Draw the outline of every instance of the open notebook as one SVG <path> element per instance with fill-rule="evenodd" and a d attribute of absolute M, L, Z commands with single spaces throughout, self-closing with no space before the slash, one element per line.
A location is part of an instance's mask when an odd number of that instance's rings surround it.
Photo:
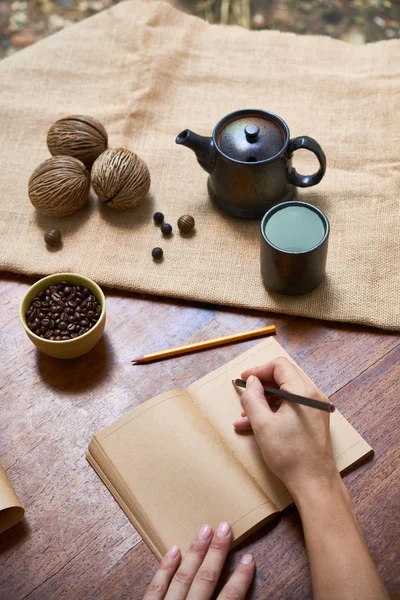
<path fill-rule="evenodd" d="M 268 338 L 235 359 L 198 380 L 183 391 L 175 390 L 164 393 L 131 410 L 113 424 L 96 434 L 90 443 L 87 458 L 153 552 L 160 559 L 174 543 L 186 550 L 195 532 L 206 522 L 215 527 L 221 521 L 227 521 L 232 525 L 235 544 L 293 502 L 285 486 L 266 467 L 252 434 L 246 435 L 236 434 L 231 423 L 241 415 L 240 394 L 230 382 L 248 368 L 263 364 L 279 356 L 289 356 L 274 338 Z M 335 458 L 341 472 L 372 452 L 371 448 L 337 410 L 331 416 L 331 430 Z"/>

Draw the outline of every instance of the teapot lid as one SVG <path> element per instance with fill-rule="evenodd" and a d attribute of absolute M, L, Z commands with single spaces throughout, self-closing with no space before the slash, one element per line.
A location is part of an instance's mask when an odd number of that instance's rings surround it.
<path fill-rule="evenodd" d="M 217 146 L 226 157 L 242 162 L 258 162 L 270 159 L 280 154 L 285 149 L 289 136 L 289 131 L 285 123 L 278 116 L 259 110 L 241 110 L 227 116 L 218 123 L 214 132 L 214 139 Z"/>

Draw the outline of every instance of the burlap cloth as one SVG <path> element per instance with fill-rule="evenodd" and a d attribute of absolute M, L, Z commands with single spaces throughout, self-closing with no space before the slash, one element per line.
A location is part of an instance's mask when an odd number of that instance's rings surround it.
<path fill-rule="evenodd" d="M 82 273 L 105 285 L 135 291 L 327 319 L 364 323 L 390 329 L 400 328 L 400 212 L 399 39 L 359 47 L 323 37 L 303 37 L 271 31 L 252 32 L 236 27 L 211 26 L 195 17 L 188 16 L 161 2 L 124 2 L 0 63 L 0 166 L 1 268 L 28 275 L 70 271 Z M 299 197 L 320 207 L 330 218 L 331 230 L 326 282 L 310 295 L 292 298 L 267 293 L 259 275 L 259 223 L 239 220 L 222 215 L 209 202 L 206 187 L 207 176 L 188 149 L 175 145 L 175 137 L 184 127 L 209 136 L 216 122 L 228 112 L 243 108 L 261 108 L 280 114 L 288 123 L 292 137 L 303 134 L 317 138 L 328 158 L 327 174 L 320 185 L 300 192 Z M 110 145 L 132 148 L 147 162 L 152 176 L 151 198 L 126 214 L 99 207 L 94 199 L 73 217 L 47 218 L 36 214 L 27 197 L 27 183 L 32 170 L 49 155 L 46 146 L 46 131 L 57 118 L 70 114 L 87 114 L 102 120 L 109 133 Z M 179 215 L 189 213 L 196 218 L 196 236 L 188 239 L 181 237 L 175 225 Z M 63 232 L 64 246 L 60 251 L 47 251 L 42 234 L 52 225 Z M 164 239 L 152 220 L 153 211 L 160 210 L 175 227 L 172 239 Z M 315 164 L 296 153 L 295 166 L 301 172 L 313 172 Z M 162 245 L 166 257 L 160 265 L 152 262 L 151 249 Z"/>

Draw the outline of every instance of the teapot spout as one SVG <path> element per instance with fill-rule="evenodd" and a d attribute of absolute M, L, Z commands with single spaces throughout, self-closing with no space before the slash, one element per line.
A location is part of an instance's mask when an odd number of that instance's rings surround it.
<path fill-rule="evenodd" d="M 200 165 L 206 172 L 211 173 L 213 169 L 215 161 L 215 149 L 212 138 L 210 137 L 201 136 L 187 129 L 186 129 L 177 136 L 175 141 L 176 143 L 187 147 L 194 151 Z"/>

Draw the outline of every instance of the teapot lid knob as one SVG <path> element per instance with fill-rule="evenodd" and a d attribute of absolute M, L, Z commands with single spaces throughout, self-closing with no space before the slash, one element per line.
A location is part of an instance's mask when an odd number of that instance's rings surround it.
<path fill-rule="evenodd" d="M 251 143 L 256 141 L 258 136 L 260 132 L 260 128 L 256 125 L 247 125 L 245 128 L 245 133 L 247 141 Z"/>

